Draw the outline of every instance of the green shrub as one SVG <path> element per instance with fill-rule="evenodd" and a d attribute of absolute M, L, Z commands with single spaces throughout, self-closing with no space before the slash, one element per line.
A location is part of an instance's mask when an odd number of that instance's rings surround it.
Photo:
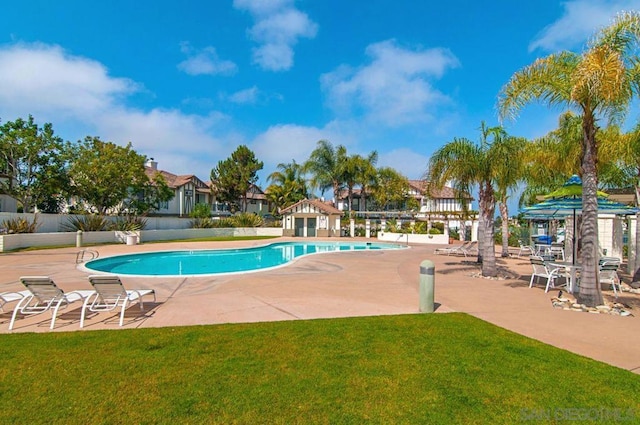
<path fill-rule="evenodd" d="M 61 227 L 63 231 L 71 232 L 80 230 L 85 231 L 103 231 L 108 230 L 113 224 L 103 216 L 97 215 L 75 215 L 69 217 L 66 223 L 62 223 Z"/>
<path fill-rule="evenodd" d="M 207 218 L 194 218 L 194 219 L 190 221 L 190 228 L 212 228 L 216 227 L 214 224 L 215 221 L 220 221 L 218 220 L 214 220 L 209 217 L 205 217 Z"/>
<path fill-rule="evenodd" d="M 109 230 L 124 231 L 134 231 L 145 230 L 147 223 L 147 219 L 137 216 L 128 216 L 119 216 L 114 223 L 109 226 Z"/>
<path fill-rule="evenodd" d="M 231 217 L 230 219 L 234 225 L 233 227 L 260 227 L 263 223 L 263 218 L 253 213 L 240 213 Z"/>
<path fill-rule="evenodd" d="M 207 218 L 211 217 L 211 209 L 210 205 L 203 203 L 199 203 L 195 205 L 193 209 L 189 215 L 192 218 Z"/>
<path fill-rule="evenodd" d="M 428 234 L 434 235 L 439 234 L 443 234 L 444 232 L 438 228 L 432 227 L 433 228 L 429 229 Z"/>
<path fill-rule="evenodd" d="M 32 223 L 26 218 L 16 218 L 4 220 L 1 225 L 2 228 L 6 230 L 6 232 L 10 234 L 19 233 L 35 233 L 38 227 L 37 220 L 37 216 L 35 215 Z"/>

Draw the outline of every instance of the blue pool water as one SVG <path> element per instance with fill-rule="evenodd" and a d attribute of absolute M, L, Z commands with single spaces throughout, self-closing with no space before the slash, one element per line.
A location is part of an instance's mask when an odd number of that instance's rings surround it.
<path fill-rule="evenodd" d="M 285 242 L 250 248 L 210 250 L 194 250 L 166 251 L 120 255 L 94 260 L 86 263 L 85 267 L 91 271 L 105 272 L 117 274 L 147 276 L 171 276 L 200 275 L 255 271 L 279 266 L 287 263 L 298 257 L 310 254 L 343 251 L 401 249 L 406 247 L 393 244 L 358 242 Z"/>

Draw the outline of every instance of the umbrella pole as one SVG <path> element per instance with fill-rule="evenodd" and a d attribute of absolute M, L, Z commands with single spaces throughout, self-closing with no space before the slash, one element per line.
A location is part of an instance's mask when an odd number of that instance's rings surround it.
<path fill-rule="evenodd" d="M 573 213 L 573 237 L 572 258 L 572 264 L 575 265 L 576 263 L 577 241 L 576 232 L 576 211 L 574 208 Z"/>

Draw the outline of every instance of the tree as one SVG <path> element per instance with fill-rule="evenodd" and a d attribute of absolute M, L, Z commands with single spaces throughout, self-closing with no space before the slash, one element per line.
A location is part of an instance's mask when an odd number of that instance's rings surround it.
<path fill-rule="evenodd" d="M 223 161 L 219 161 L 217 167 L 212 169 L 211 174 L 212 189 L 211 190 L 213 195 L 222 202 L 226 202 L 235 207 L 240 199 L 240 208 L 242 212 L 246 212 L 247 208 L 247 194 L 250 189 L 258 180 L 257 172 L 263 168 L 263 162 L 257 160 L 254 153 L 245 145 L 240 145 L 232 154 L 230 157 Z"/>
<path fill-rule="evenodd" d="M 378 151 L 372 151 L 367 158 L 363 158 L 358 169 L 358 174 L 357 179 L 361 188 L 361 197 L 362 205 L 365 210 L 367 209 L 367 202 L 366 204 L 368 190 L 376 183 L 377 171 L 376 166 L 378 158 Z"/>
<path fill-rule="evenodd" d="M 592 306 L 601 304 L 603 300 L 598 275 L 597 173 L 598 147 L 596 136 L 598 131 L 597 121 L 601 116 L 611 122 L 622 118 L 632 100 L 638 93 L 640 86 L 640 72 L 636 53 L 640 36 L 640 14 L 636 12 L 626 12 L 619 15 L 611 25 L 599 31 L 581 54 L 567 51 L 553 54 L 537 60 L 532 64 L 515 73 L 501 91 L 498 104 L 501 118 L 514 117 L 518 111 L 531 102 L 540 100 L 550 105 L 560 105 L 579 110 L 582 119 L 581 170 L 583 184 L 581 240 L 581 282 L 578 298 L 579 302 Z"/>
<path fill-rule="evenodd" d="M 335 204 L 337 203 L 341 191 L 345 185 L 345 171 L 344 169 L 347 152 L 345 147 L 341 145 L 335 148 L 331 143 L 325 140 L 321 140 L 317 142 L 317 147 L 311 154 L 309 159 L 304 163 L 303 168 L 304 172 L 312 174 L 311 183 L 312 187 L 316 187 L 323 192 L 328 189 L 332 189 Z"/>
<path fill-rule="evenodd" d="M 384 211 L 392 204 L 402 204 L 408 199 L 409 183 L 407 178 L 391 167 L 382 167 L 378 169 L 377 176 L 374 183 L 371 188 L 371 195 L 379 209 Z"/>
<path fill-rule="evenodd" d="M 135 152 L 130 142 L 124 147 L 111 142 L 103 142 L 97 137 L 86 137 L 84 141 L 79 141 L 77 146 L 72 147 L 75 155 L 69 171 L 72 184 L 72 193 L 90 206 L 97 212 L 101 214 L 106 214 L 108 210 L 123 206 L 132 193 L 137 193 L 147 185 L 149 180 L 144 171 L 145 157 Z"/>
<path fill-rule="evenodd" d="M 491 131 L 494 137 L 492 149 L 494 152 L 492 168 L 494 169 L 494 175 L 493 179 L 496 186 L 496 196 L 500 213 L 502 234 L 502 250 L 501 257 L 509 257 L 509 217 L 508 200 L 511 193 L 516 188 L 518 184 L 524 177 L 524 165 L 523 156 L 527 143 L 526 139 L 516 137 L 508 135 L 502 127 L 494 127 Z"/>
<path fill-rule="evenodd" d="M 277 170 L 270 174 L 267 179 L 271 184 L 266 190 L 268 199 L 274 206 L 276 214 L 281 209 L 289 206 L 303 199 L 308 198 L 309 193 L 305 179 L 302 172 L 302 166 L 294 160 L 287 164 L 281 163 L 277 165 Z"/>
<path fill-rule="evenodd" d="M 164 177 L 161 173 L 156 171 L 147 181 L 140 186 L 131 188 L 129 197 L 125 202 L 124 208 L 130 213 L 138 215 L 145 215 L 153 211 L 159 210 L 162 203 L 170 201 L 175 196 L 174 192 L 168 185 Z"/>
<path fill-rule="evenodd" d="M 26 121 L 20 118 L 12 122 L 8 122 L 0 127 L 0 193 L 5 194 L 15 199 L 21 204 L 25 212 L 33 211 L 35 207 L 39 206 L 47 212 L 57 212 L 58 206 L 69 183 L 66 164 L 64 158 L 64 144 L 61 138 L 55 135 L 51 124 L 47 123 L 41 128 L 34 122 L 34 118 L 30 115 Z"/>
<path fill-rule="evenodd" d="M 452 181 L 455 189 L 460 193 L 470 193 L 473 185 L 478 185 L 479 191 L 479 225 L 478 244 L 479 248 L 478 261 L 482 263 L 482 276 L 496 277 L 497 271 L 494 237 L 494 219 L 496 203 L 496 189 L 499 179 L 506 188 L 509 178 L 505 178 L 509 164 L 510 157 L 508 153 L 510 148 L 517 144 L 513 138 L 507 137 L 502 127 L 486 127 L 484 121 L 481 125 L 481 139 L 478 144 L 464 138 L 456 138 L 439 149 L 431 156 L 425 175 L 431 186 L 441 189 L 448 181 Z"/>

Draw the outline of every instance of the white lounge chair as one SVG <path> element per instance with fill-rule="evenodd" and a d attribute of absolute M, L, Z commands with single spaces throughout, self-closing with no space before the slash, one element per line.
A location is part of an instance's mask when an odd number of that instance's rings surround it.
<path fill-rule="evenodd" d="M 25 291 L 9 292 L 4 292 L 0 293 L 0 312 L 4 312 L 4 305 L 13 302 L 18 301 L 22 299 L 26 296 L 30 294 L 30 291 L 24 290 Z"/>
<path fill-rule="evenodd" d="M 437 254 L 444 254 L 448 255 L 455 254 L 463 254 L 463 250 L 467 248 L 471 243 L 471 241 L 465 241 L 462 245 L 453 247 L 441 248 L 439 248 L 435 249 L 434 253 Z"/>
<path fill-rule="evenodd" d="M 478 241 L 472 241 L 468 246 L 464 247 L 461 249 L 461 253 L 465 256 L 465 258 L 470 255 L 477 255 L 478 253 L 478 249 L 477 247 Z"/>
<path fill-rule="evenodd" d="M 87 311 L 94 312 L 100 312 L 111 311 L 120 306 L 121 308 L 119 326 L 123 325 L 126 307 L 137 300 L 142 311 L 144 307 L 143 301 L 143 297 L 147 295 L 153 295 L 153 301 L 156 301 L 155 291 L 151 289 L 126 290 L 121 281 L 117 275 L 91 275 L 88 278 L 95 291 L 93 295 L 87 298 L 83 304 L 80 323 L 80 327 L 83 327 Z"/>
<path fill-rule="evenodd" d="M 50 329 L 54 329 L 57 313 L 61 307 L 65 308 L 71 303 L 85 299 L 95 291 L 83 290 L 65 292 L 59 288 L 49 276 L 25 276 L 20 278 L 21 283 L 28 289 L 28 293 L 19 301 L 13 312 L 9 327 L 12 331 L 17 314 L 26 315 L 35 315 L 51 310 L 52 314 Z"/>

